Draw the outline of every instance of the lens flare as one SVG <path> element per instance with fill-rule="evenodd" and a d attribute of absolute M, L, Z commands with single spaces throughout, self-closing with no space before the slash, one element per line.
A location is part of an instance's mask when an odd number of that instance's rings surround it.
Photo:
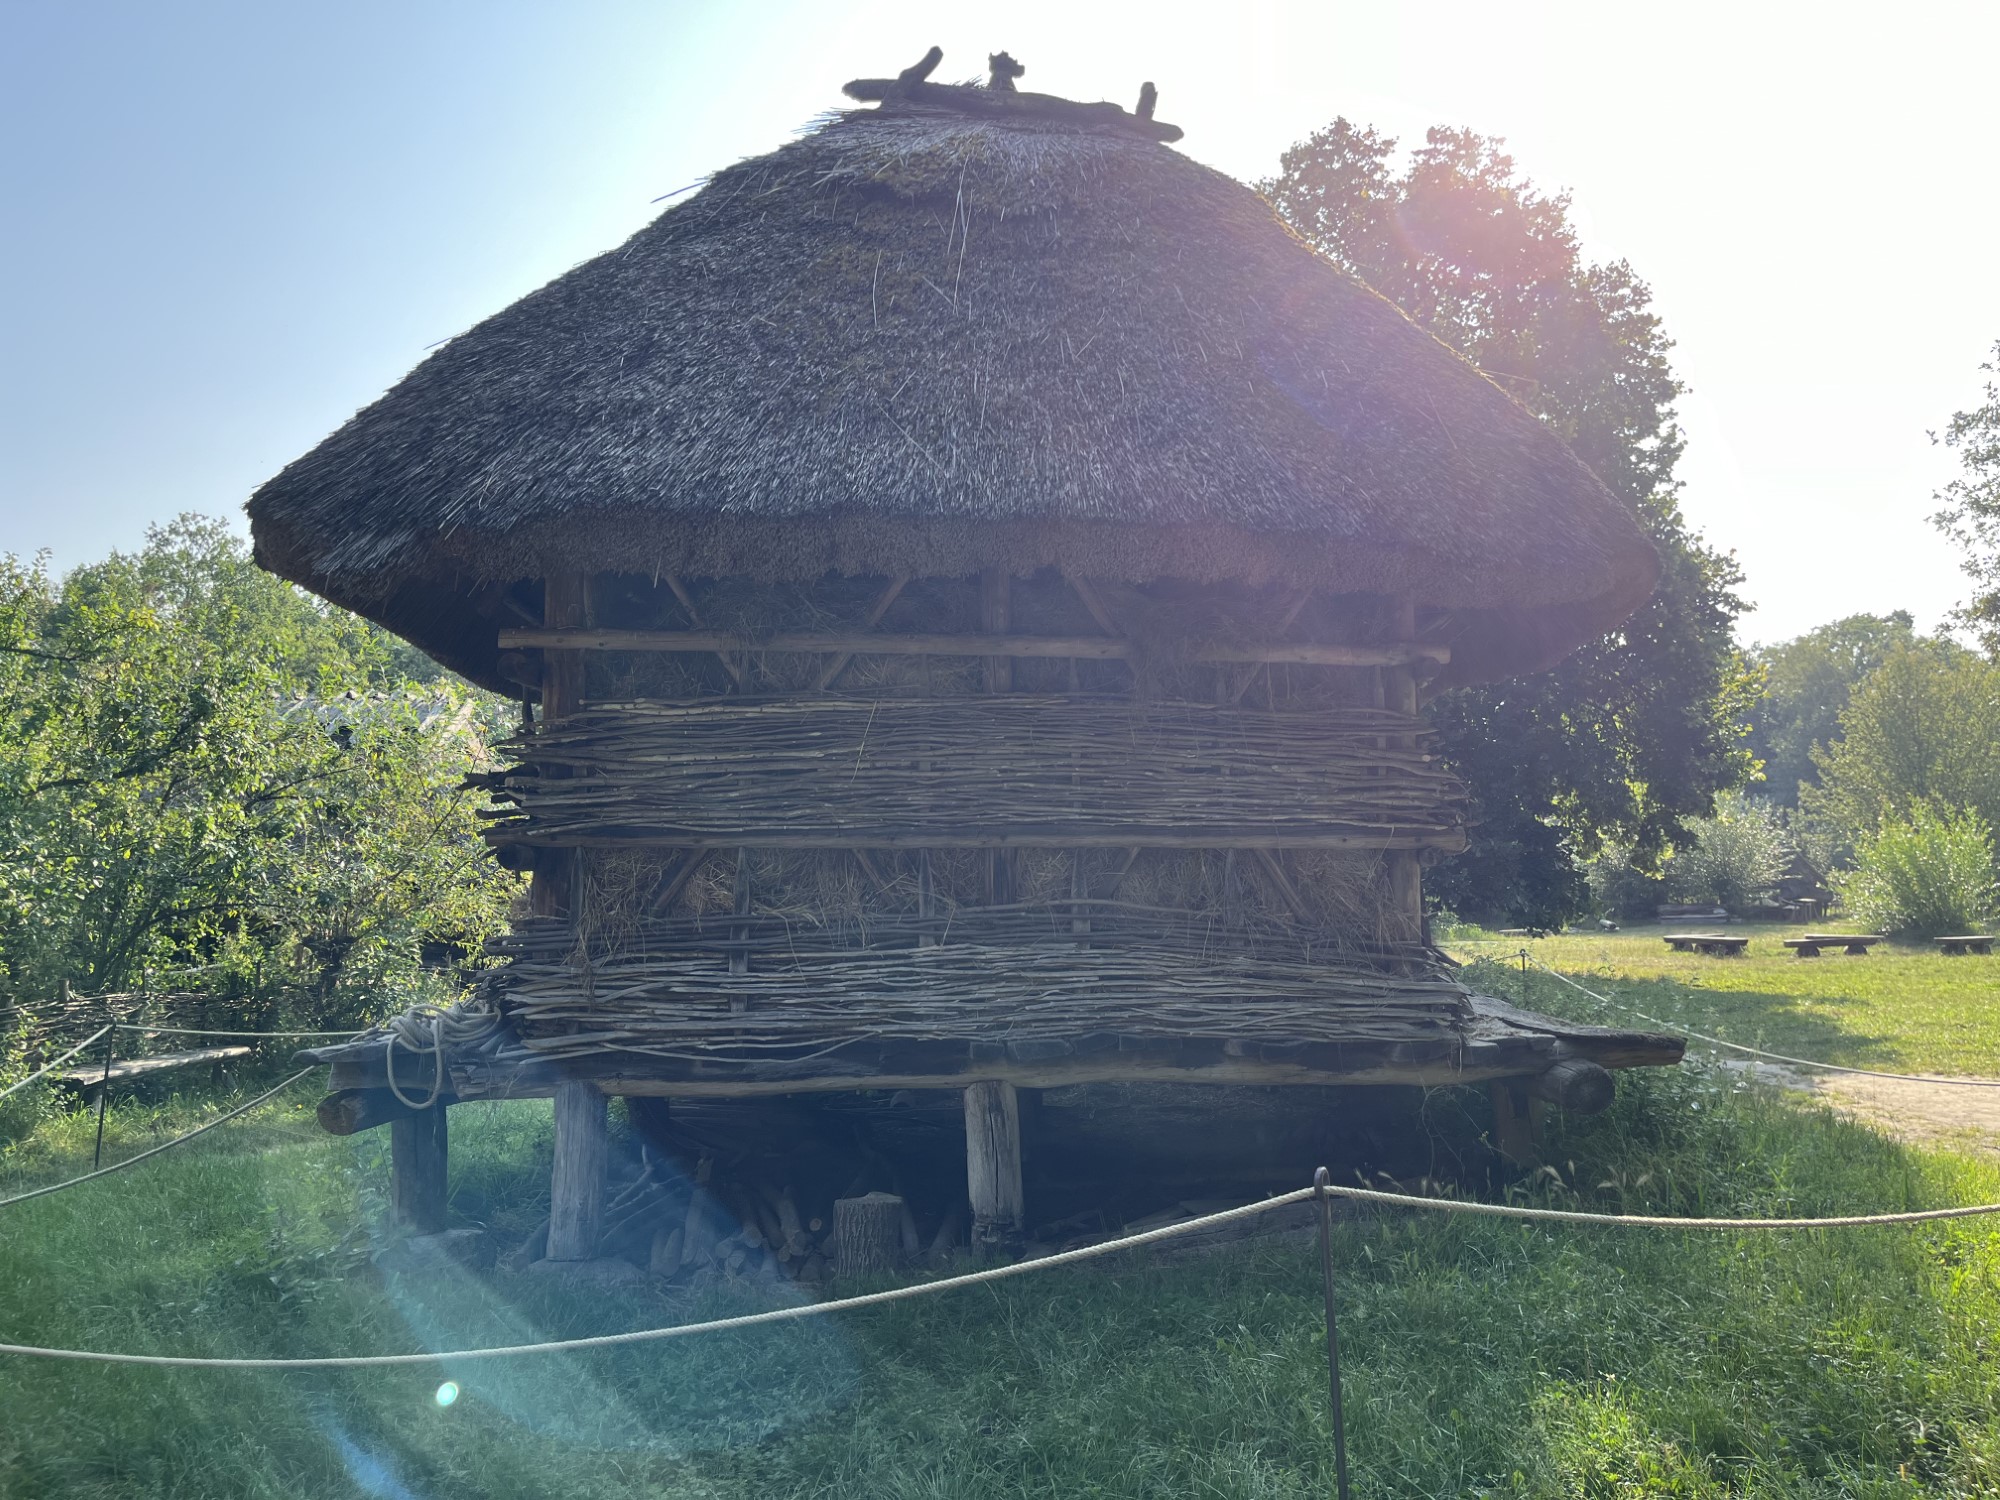
<path fill-rule="evenodd" d="M 449 1407 L 455 1402 L 460 1393 L 460 1389 L 456 1382 L 446 1381 L 437 1388 L 435 1395 L 436 1404 L 441 1408 Z"/>

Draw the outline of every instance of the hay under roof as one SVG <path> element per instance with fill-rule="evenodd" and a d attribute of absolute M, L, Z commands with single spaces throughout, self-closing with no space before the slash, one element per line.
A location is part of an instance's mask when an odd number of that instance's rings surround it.
<path fill-rule="evenodd" d="M 1053 566 L 1134 583 L 1165 577 L 1402 593 L 1458 612 L 1451 681 L 1472 681 L 1540 668 L 1626 616 L 1651 590 L 1658 564 L 1635 520 L 1551 431 L 1469 364 L 1292 234 L 1254 191 L 1171 150 L 1172 129 L 1115 108 L 910 81 L 878 87 L 879 107 L 842 113 L 783 149 L 729 168 L 632 238 L 465 332 L 255 494 L 248 508 L 263 565 L 396 630 L 475 678 L 493 679 L 494 625 L 472 602 L 482 585 L 567 570 L 799 579 L 835 573 L 947 575 Z"/>

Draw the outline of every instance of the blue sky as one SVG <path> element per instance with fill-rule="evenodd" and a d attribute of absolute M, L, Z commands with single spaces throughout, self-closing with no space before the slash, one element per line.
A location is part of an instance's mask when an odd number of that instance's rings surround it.
<path fill-rule="evenodd" d="M 8 231 L 0 246 L 0 551 L 52 550 L 61 567 L 140 541 L 145 524 L 187 508 L 237 516 L 249 491 L 417 363 L 427 348 L 628 234 L 708 170 L 777 145 L 839 99 L 845 78 L 893 71 L 940 42 L 946 77 L 972 76 L 1002 46 L 1029 64 L 1024 87 L 1127 102 L 1151 78 L 1190 155 L 1247 179 L 1269 173 L 1284 146 L 1341 113 L 1411 139 L 1436 122 L 1502 134 L 1539 183 L 1571 189 L 1588 253 L 1629 259 L 1653 285 L 1690 383 L 1686 510 L 1715 544 L 1738 551 L 1759 607 L 1745 635 L 1773 639 L 1850 610 L 1910 607 L 1928 624 L 1964 592 L 1947 545 L 1922 521 L 1951 463 L 1924 435 L 1978 395 L 1978 365 L 2000 333 L 2000 195 L 1994 191 L 1991 59 L 2000 55 L 2000 7 L 1905 4 L 1850 21 L 1819 5 L 1266 4 L 1194 9 L 1021 2 L 1004 6 L 550 3 L 10 0 L 0 7 L 0 175 Z"/>

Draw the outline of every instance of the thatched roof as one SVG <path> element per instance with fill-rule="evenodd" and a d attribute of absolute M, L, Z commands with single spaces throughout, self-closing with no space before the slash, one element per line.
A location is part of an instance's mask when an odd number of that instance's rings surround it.
<path fill-rule="evenodd" d="M 1164 145 L 1176 131 L 1125 111 L 976 89 L 879 81 L 880 107 L 841 114 L 785 148 L 727 169 L 616 250 L 586 263 L 463 334 L 256 493 L 248 507 L 261 563 L 404 634 L 470 676 L 492 678 L 494 620 L 472 606 L 481 586 L 565 569 L 785 578 L 1061 567 L 1127 582 L 1169 577 L 1399 592 L 1459 611 L 1453 681 L 1538 669 L 1626 616 L 1651 590 L 1657 562 L 1631 516 L 1548 429 L 1474 368 L 1290 233 L 1255 192 Z"/>

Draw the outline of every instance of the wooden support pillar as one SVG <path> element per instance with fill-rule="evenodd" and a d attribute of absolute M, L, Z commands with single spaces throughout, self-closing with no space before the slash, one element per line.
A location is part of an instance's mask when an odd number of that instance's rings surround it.
<path fill-rule="evenodd" d="M 584 683 L 584 654 L 576 650 L 544 648 L 541 687 L 542 723 L 550 727 L 582 706 Z M 547 850 L 537 862 L 530 889 L 531 910 L 535 916 L 554 916 L 569 910 L 574 874 L 575 851 Z M 551 573 L 544 581 L 544 624 L 549 629 L 578 629 L 589 624 L 587 577 L 578 573 Z"/>
<path fill-rule="evenodd" d="M 571 1079 L 558 1084 L 554 1097 L 555 1141 L 547 1258 L 555 1262 L 590 1259 L 597 1247 L 602 1219 L 607 1157 L 607 1098 L 594 1082 Z"/>
<path fill-rule="evenodd" d="M 980 578 L 980 619 L 982 631 L 991 635 L 1005 635 L 1010 631 L 1012 581 L 1011 574 L 1001 567 L 984 570 Z M 987 851 L 987 898 L 991 905 L 1010 904 L 1014 898 L 1013 856 L 1006 848 Z M 984 662 L 985 689 L 990 694 L 1010 693 L 1014 684 L 1013 658 L 1009 657 L 987 657 Z"/>
<path fill-rule="evenodd" d="M 391 1152 L 391 1215 L 397 1224 L 419 1234 L 440 1233 L 446 1226 L 448 1171 L 448 1128 L 446 1107 L 441 1102 L 430 1108 L 406 1114 L 390 1122 Z"/>
<path fill-rule="evenodd" d="M 968 1193 L 973 1213 L 973 1243 L 1001 1243 L 1021 1235 L 1025 1221 L 1019 1105 L 1014 1085 L 995 1081 L 972 1084 L 964 1093 L 967 1152 Z"/>
<path fill-rule="evenodd" d="M 1388 934 L 1393 940 L 1414 943 L 1424 938 L 1420 859 L 1416 851 L 1390 851 L 1384 856 L 1392 916 L 1392 929 Z M 1417 679 L 1409 666 L 1396 666 L 1379 670 L 1386 708 L 1413 717 L 1418 711 Z M 1415 602 L 1406 595 L 1394 598 L 1389 633 L 1392 644 L 1403 644 L 1415 641 Z M 1400 742 L 1406 747 L 1413 742 L 1405 738 Z"/>
<path fill-rule="evenodd" d="M 1502 1078 L 1489 1083 L 1494 1119 L 1491 1141 L 1494 1146 L 1509 1161 L 1526 1169 L 1540 1165 L 1538 1145 L 1547 1105 L 1532 1096 L 1524 1080 L 1517 1078 Z"/>

